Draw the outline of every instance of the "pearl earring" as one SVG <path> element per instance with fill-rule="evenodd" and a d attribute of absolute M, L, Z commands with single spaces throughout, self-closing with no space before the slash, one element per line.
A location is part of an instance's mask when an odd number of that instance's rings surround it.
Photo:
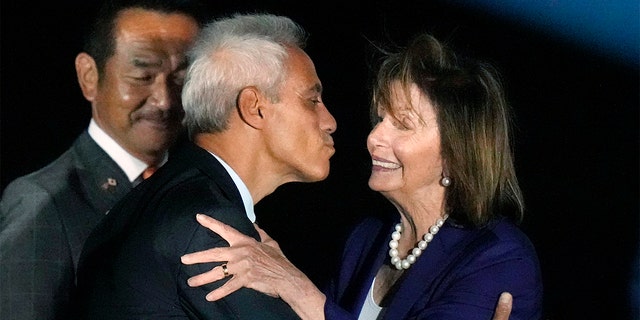
<path fill-rule="evenodd" d="M 449 177 L 445 176 L 443 176 L 440 182 L 442 186 L 447 187 L 451 185 L 451 179 Z"/>

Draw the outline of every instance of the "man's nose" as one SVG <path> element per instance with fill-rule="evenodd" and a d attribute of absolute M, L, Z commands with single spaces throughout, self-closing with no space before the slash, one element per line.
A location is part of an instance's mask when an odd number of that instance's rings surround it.
<path fill-rule="evenodd" d="M 160 109 L 166 110 L 170 109 L 172 105 L 176 102 L 175 99 L 178 99 L 179 95 L 179 92 L 175 92 L 176 89 L 175 86 L 171 86 L 166 79 L 158 79 L 158 81 L 153 85 L 150 100 L 153 105 Z"/>
<path fill-rule="evenodd" d="M 322 130 L 326 131 L 330 134 L 334 133 L 337 129 L 337 123 L 335 119 L 332 115 L 328 110 L 324 104 L 322 104 L 322 109 L 320 112 L 321 122 L 320 120 Z"/>

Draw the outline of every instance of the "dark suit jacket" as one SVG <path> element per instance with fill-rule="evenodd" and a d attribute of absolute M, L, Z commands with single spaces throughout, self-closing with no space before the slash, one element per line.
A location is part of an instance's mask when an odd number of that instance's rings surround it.
<path fill-rule="evenodd" d="M 383 319 L 491 319 L 500 293 L 504 291 L 510 292 L 515 299 L 510 319 L 542 319 L 542 283 L 538 260 L 534 249 L 528 238 L 512 223 L 503 218 L 491 221 L 486 227 L 477 229 L 456 225 L 450 218 L 435 236 L 433 240 L 414 264 L 401 277 L 391 291 L 390 298 L 385 302 L 387 309 L 382 311 Z M 357 319 L 373 279 L 383 263 L 389 263 L 388 244 L 396 221 L 383 222 L 375 219 L 367 219 L 355 229 L 349 238 L 343 255 L 341 268 L 326 291 L 327 301 L 325 308 L 326 319 Z"/>
<path fill-rule="evenodd" d="M 206 151 L 190 143 L 172 153 L 171 159 L 150 178 L 143 182 L 112 209 L 109 214 L 96 228 L 87 240 L 81 258 L 78 275 L 78 302 L 82 315 L 78 318 L 95 319 L 154 319 L 175 318 L 210 319 L 297 319 L 296 315 L 282 300 L 270 297 L 250 289 L 243 288 L 217 302 L 205 301 L 206 294 L 223 283 L 222 282 L 195 288 L 188 287 L 187 282 L 189 277 L 211 270 L 216 264 L 205 264 L 189 266 L 181 264 L 180 257 L 187 253 L 228 245 L 223 239 L 198 224 L 195 218 L 196 213 L 205 213 L 230 225 L 240 231 L 257 239 L 259 236 L 247 216 L 238 190 L 230 176 L 218 161 Z"/>
<path fill-rule="evenodd" d="M 75 270 L 84 241 L 92 229 L 115 203 L 131 190 L 131 184 L 122 170 L 90 137 L 86 130 L 77 139 L 70 148 L 55 161 L 38 171 L 19 178 L 8 185 L 0 202 L 0 319 L 68 319 L 69 297 L 74 288 Z M 108 184 L 108 179 L 115 181 L 116 185 Z"/>

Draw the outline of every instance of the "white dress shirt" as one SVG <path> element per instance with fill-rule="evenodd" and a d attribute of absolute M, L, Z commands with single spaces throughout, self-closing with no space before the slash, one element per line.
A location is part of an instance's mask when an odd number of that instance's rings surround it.
<path fill-rule="evenodd" d="M 101 128 L 97 124 L 92 117 L 89 125 L 88 132 L 92 139 L 109 155 L 126 174 L 130 182 L 132 182 L 138 178 L 147 167 L 147 164 L 130 154 L 123 148 Z M 168 153 L 165 153 L 164 159 L 159 166 L 163 165 L 168 159 Z"/>
<path fill-rule="evenodd" d="M 245 184 L 235 171 L 223 160 L 218 156 L 211 152 L 208 153 L 212 154 L 220 162 L 227 171 L 231 177 L 239 191 L 244 205 L 247 216 L 253 224 L 256 220 L 256 218 L 252 197 L 248 189 Z"/>

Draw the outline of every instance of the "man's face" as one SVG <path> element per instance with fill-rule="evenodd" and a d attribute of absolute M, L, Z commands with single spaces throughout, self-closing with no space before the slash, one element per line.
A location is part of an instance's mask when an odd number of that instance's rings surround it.
<path fill-rule="evenodd" d="M 285 173 L 286 181 L 312 182 L 325 179 L 329 173 L 330 164 L 329 160 L 335 151 L 331 135 L 336 129 L 337 123 L 322 101 L 322 87 L 313 63 L 306 53 L 300 49 L 289 48 L 287 79 L 280 90 L 278 102 L 273 104 L 273 109 L 275 113 L 274 121 L 269 125 L 267 137 L 271 154 L 282 168 Z"/>
<path fill-rule="evenodd" d="M 139 9 L 130 9 L 122 12 L 117 20 L 114 34 L 116 46 L 114 55 L 107 60 L 104 72 L 100 79 L 95 96 L 92 101 L 93 116 L 98 125 L 121 145 L 124 149 L 145 162 L 154 162 L 161 158 L 175 140 L 180 130 L 183 113 L 180 97 L 186 66 L 185 52 L 192 43 L 199 29 L 197 22 L 193 18 L 179 14 L 167 14 Z"/>

